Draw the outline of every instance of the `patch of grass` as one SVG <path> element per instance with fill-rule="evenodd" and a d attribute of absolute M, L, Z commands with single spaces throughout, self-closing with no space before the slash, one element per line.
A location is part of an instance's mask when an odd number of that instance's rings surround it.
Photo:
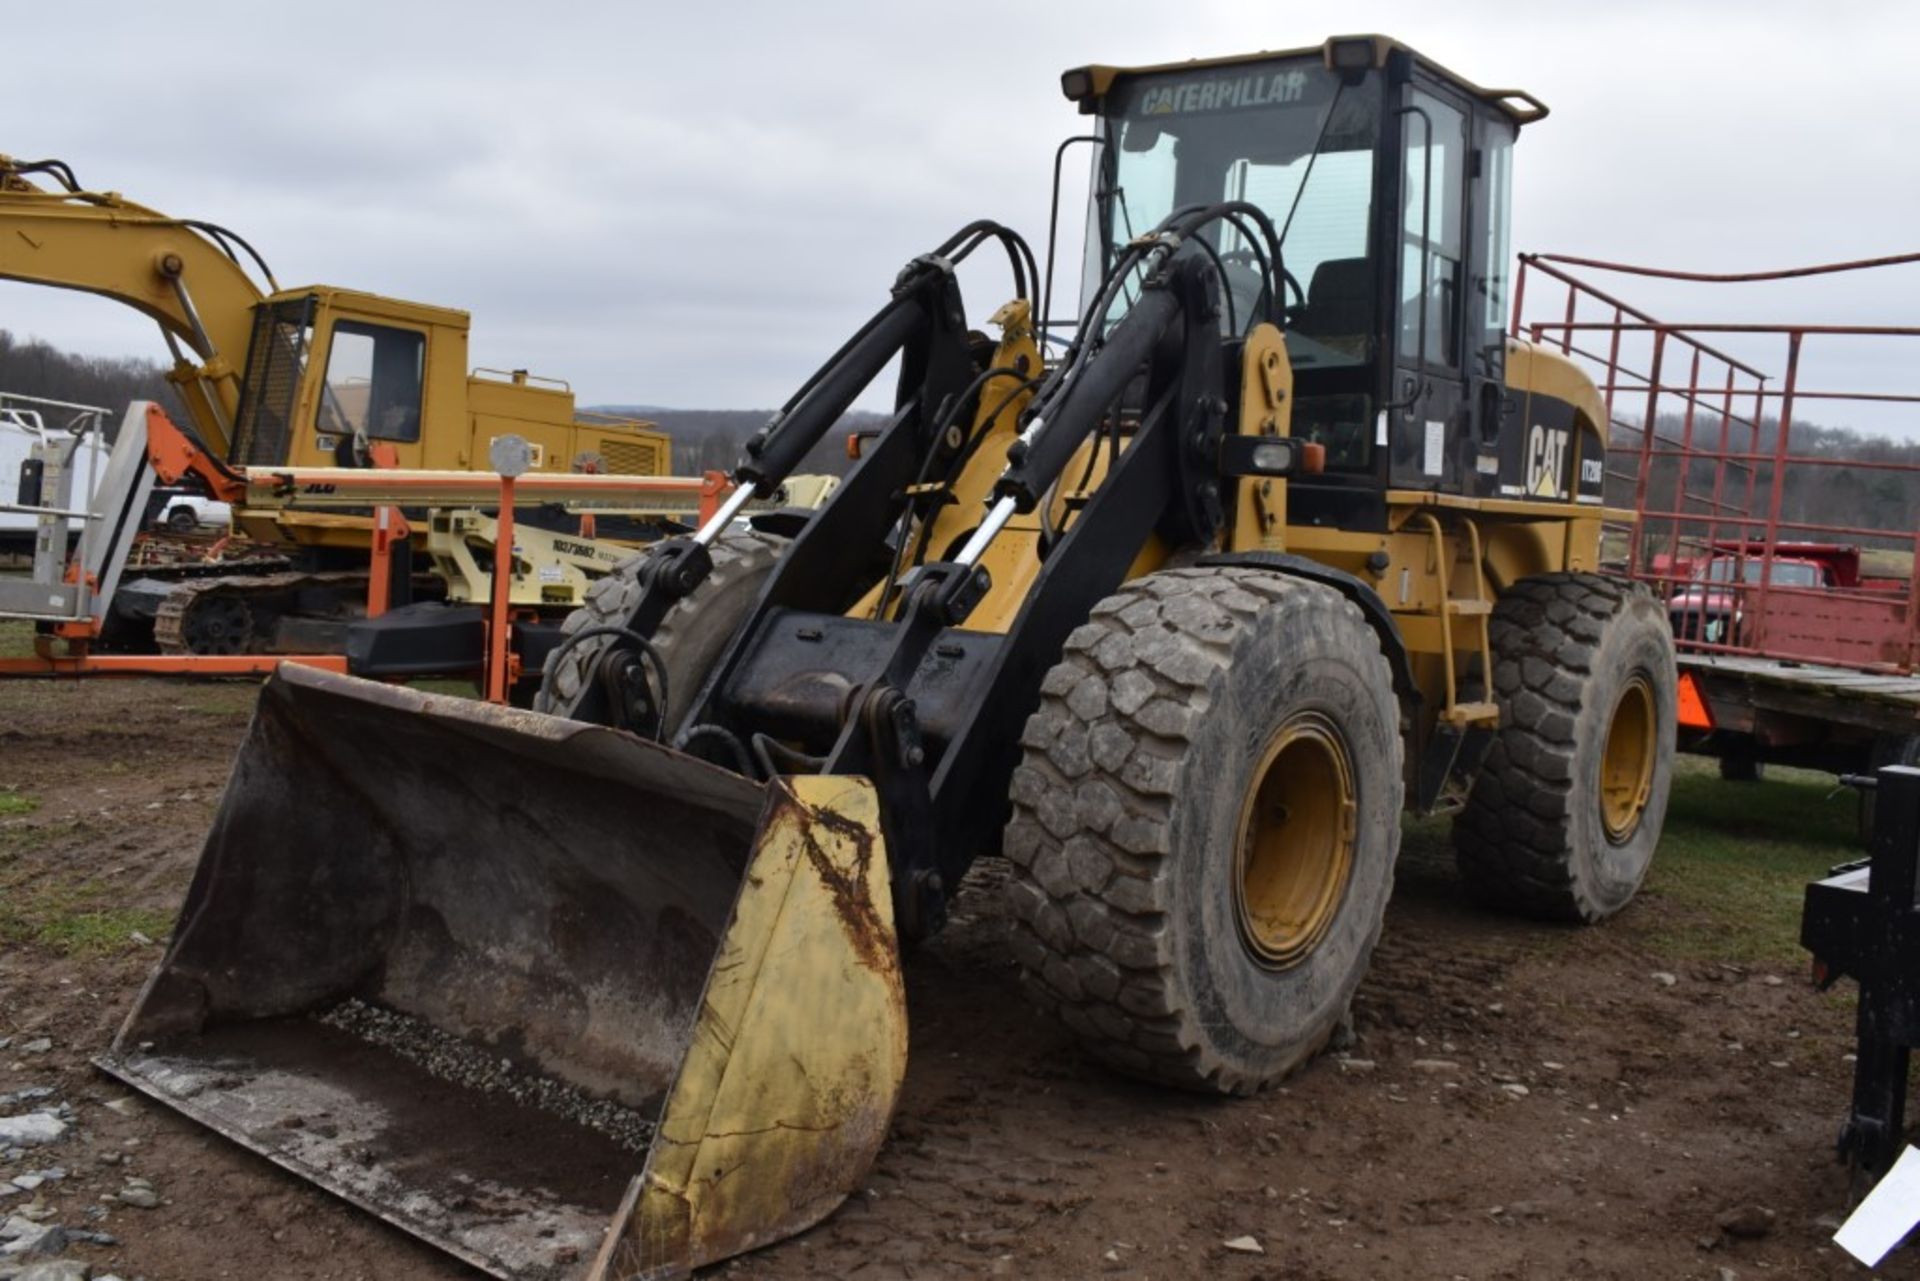
<path fill-rule="evenodd" d="M 29 823 L 11 823 L 0 826 L 0 858 L 9 858 L 25 852 L 42 848 L 79 831 L 83 825 L 80 820 L 70 818 Z M 0 883 L 0 893 L 4 893 L 8 887 Z"/>
<path fill-rule="evenodd" d="M 1663 836 L 1644 891 L 1673 909 L 1659 914 L 1644 936 L 1650 947 L 1681 960 L 1722 960 L 1734 963 L 1794 965 L 1805 959 L 1797 944 L 1805 884 L 1826 874 L 1831 866 L 1863 856 L 1855 840 L 1857 801 L 1849 788 L 1838 792 L 1832 775 L 1770 767 L 1764 782 L 1731 783 L 1720 780 L 1714 760 L 1682 756 L 1676 763 L 1674 787 Z"/>
<path fill-rule="evenodd" d="M 135 946 L 131 936 L 135 930 L 156 941 L 165 940 L 172 928 L 174 914 L 150 909 L 119 909 L 82 912 L 56 917 L 41 924 L 34 934 L 34 941 L 67 955 L 99 955 Z"/>
<path fill-rule="evenodd" d="M 1603 929 L 1674 963 L 1715 962 L 1796 970 L 1807 961 L 1797 942 L 1806 883 L 1824 876 L 1833 865 L 1864 856 L 1855 838 L 1857 801 L 1851 789 L 1838 791 L 1832 775 L 1770 767 L 1763 783 L 1723 782 L 1715 760 L 1682 755 L 1676 759 L 1674 787 L 1661 842 L 1639 901 Z M 1406 820 L 1396 883 L 1450 895 L 1457 883 L 1450 833 L 1450 817 Z M 1551 951 L 1579 945 L 1585 931 L 1544 927 L 1505 936 L 1518 948 Z"/>
<path fill-rule="evenodd" d="M 38 808 L 38 801 L 34 798 L 11 789 L 0 789 L 0 817 L 30 814 Z"/>
<path fill-rule="evenodd" d="M 471 699 L 480 697 L 479 691 L 474 681 L 461 679 L 427 678 L 413 680 L 406 682 L 409 688 L 431 693 Z"/>
<path fill-rule="evenodd" d="M 66 887 L 8 888 L 0 900 L 0 944 L 35 944 L 68 956 L 99 956 L 139 945 L 130 937 L 136 930 L 152 940 L 163 940 L 172 929 L 173 913 L 151 909 L 105 907 L 100 902 L 110 892 L 107 887 L 89 883 Z"/>
<path fill-rule="evenodd" d="M 34 623 L 22 620 L 2 620 L 0 624 L 0 658 L 29 657 L 33 654 Z"/>

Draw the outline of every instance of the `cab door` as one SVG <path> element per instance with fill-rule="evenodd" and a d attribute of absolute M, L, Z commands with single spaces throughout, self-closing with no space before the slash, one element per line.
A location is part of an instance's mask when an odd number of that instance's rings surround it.
<path fill-rule="evenodd" d="M 1469 172 L 1469 287 L 1465 323 L 1469 347 L 1467 372 L 1474 429 L 1468 492 L 1480 497 L 1511 497 L 1520 492 L 1514 479 L 1524 471 L 1520 455 L 1524 447 L 1524 396 L 1507 387 L 1507 334 L 1514 260 L 1509 229 L 1512 185 L 1512 147 L 1519 127 L 1500 109 L 1483 103 L 1476 110 L 1474 144 Z"/>
<path fill-rule="evenodd" d="M 313 400 L 310 435 L 316 456 L 311 460 L 321 465 L 369 466 L 373 446 L 391 447 L 400 466 L 419 466 L 428 336 L 422 329 L 340 314 L 323 317 L 318 356 L 324 363 Z"/>
<path fill-rule="evenodd" d="M 1386 427 L 1392 444 L 1389 474 L 1393 487 L 1461 492 L 1472 469 L 1473 412 L 1469 373 L 1469 342 L 1465 327 L 1469 258 L 1470 105 L 1442 87 L 1415 79 L 1396 113 L 1401 153 L 1397 315 Z"/>

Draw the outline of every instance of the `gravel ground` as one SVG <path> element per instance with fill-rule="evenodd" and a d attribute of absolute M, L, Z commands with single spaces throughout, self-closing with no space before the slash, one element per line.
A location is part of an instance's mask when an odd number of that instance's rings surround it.
<path fill-rule="evenodd" d="M 1831 1147 L 1850 1085 L 1851 993 L 1814 991 L 1790 936 L 1759 950 L 1712 942 L 1739 911 L 1706 917 L 1673 879 L 1598 930 L 1553 929 L 1483 913 L 1469 904 L 1432 840 L 1411 840 L 1379 953 L 1356 1006 L 1354 1043 L 1259 1098 L 1218 1101 L 1143 1087 L 1100 1070 L 1020 998 L 996 896 L 976 877 L 948 930 L 907 960 L 914 1054 L 889 1141 L 859 1193 L 817 1229 L 718 1269 L 729 1276 L 1283 1278 L 1843 1278 L 1862 1274 L 1829 1240 L 1848 1199 Z M 0 1223 L 63 1229 L 63 1248 L 34 1262 L 66 1262 L 129 1280 L 472 1278 L 473 1272 L 101 1076 L 91 1068 L 151 967 L 193 868 L 252 699 L 244 688 L 101 682 L 83 686 L 0 686 L 0 791 L 24 798 L 0 818 L 0 1118 L 49 1115 L 60 1129 L 48 1142 L 0 1146 Z M 1733 838 L 1737 858 L 1765 855 L 1777 824 L 1754 823 Z M 1883 1265 L 1880 1276 L 1920 1277 L 1911 1250 Z M 398 1038 L 430 1059 L 444 1048 L 406 1033 Z M 1824 850 L 1794 872 L 1823 871 Z"/>
<path fill-rule="evenodd" d="M 505 1097 L 600 1132 L 632 1152 L 645 1154 L 655 1129 L 652 1118 L 612 1102 L 596 1098 L 564 1082 L 524 1070 L 510 1060 L 414 1017 L 352 998 L 316 1016 L 318 1021 L 390 1052 L 422 1068 L 435 1077 L 462 1088 Z"/>

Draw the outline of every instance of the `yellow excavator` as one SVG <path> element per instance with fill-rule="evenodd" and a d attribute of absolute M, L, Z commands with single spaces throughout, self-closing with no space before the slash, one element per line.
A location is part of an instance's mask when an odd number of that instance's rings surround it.
<path fill-rule="evenodd" d="M 856 1189 L 885 1136 L 908 1059 L 900 945 L 932 934 L 974 859 L 1004 856 L 1015 956 L 1033 993 L 1100 1062 L 1175 1089 L 1249 1094 L 1284 1078 L 1328 1043 L 1368 965 L 1391 887 L 1403 812 L 1452 813 L 1460 872 L 1486 900 L 1555 918 L 1594 922 L 1626 906 L 1649 866 L 1668 799 L 1675 705 L 1672 640 L 1654 599 L 1598 572 L 1607 420 L 1595 388 L 1569 361 L 1506 336 L 1510 149 L 1546 108 L 1521 91 L 1483 89 L 1388 38 L 1360 35 L 1290 52 L 1065 73 L 1064 92 L 1092 120 L 1093 204 L 1078 322 L 1048 358 L 1035 257 L 1005 226 L 979 221 L 905 265 L 883 304 L 746 447 L 728 503 L 692 536 L 667 540 L 601 581 L 548 661 L 537 710 L 501 709 L 289 667 L 268 682 L 168 950 L 101 1064 L 126 1083 L 496 1276 L 669 1277 L 803 1230 Z M 898 368 L 894 414 L 829 501 L 784 535 L 738 527 L 738 507 L 781 480 L 888 367 Z M 1015 287 L 992 340 L 969 328 L 957 272 L 991 246 L 1004 247 Z"/>
<path fill-rule="evenodd" d="M 486 470 L 492 441 L 513 434 L 531 443 L 534 470 L 668 474 L 672 463 L 668 436 L 641 421 L 578 412 L 567 384 L 514 371 L 468 370 L 468 313 L 325 285 L 281 289 L 261 256 L 239 235 L 209 222 L 171 217 L 113 193 L 86 190 L 65 162 L 0 157 L 0 279 L 85 291 L 126 304 L 156 321 L 173 358 L 169 378 L 186 410 L 188 447 L 170 451 L 214 489 L 241 467 L 379 466 L 431 470 Z M 117 591 L 99 630 L 113 644 L 136 647 L 153 638 L 169 653 L 273 651 L 289 614 L 332 620 L 299 629 L 299 650 L 311 649 L 320 630 L 343 627 L 362 595 L 373 532 L 369 516 L 282 506 L 235 508 L 235 525 L 274 554 L 237 567 L 238 578 L 202 567 L 147 571 Z M 424 523 L 414 541 L 427 552 Z"/>

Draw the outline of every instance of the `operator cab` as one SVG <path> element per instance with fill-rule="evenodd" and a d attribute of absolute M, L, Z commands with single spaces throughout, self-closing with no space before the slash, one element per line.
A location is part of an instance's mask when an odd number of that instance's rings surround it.
<path fill-rule="evenodd" d="M 1064 74 L 1063 90 L 1099 121 L 1085 279 L 1101 281 L 1117 249 L 1182 207 L 1228 200 L 1258 205 L 1280 234 L 1281 263 L 1275 264 L 1287 349 L 1297 380 L 1291 432 L 1326 448 L 1326 473 L 1292 487 L 1294 519 L 1352 528 L 1381 527 L 1387 488 L 1432 490 L 1478 497 L 1570 497 L 1575 452 L 1544 462 L 1526 455 L 1519 398 L 1507 395 L 1511 149 L 1520 125 L 1543 118 L 1546 108 L 1521 91 L 1480 89 L 1386 37 L 1366 36 L 1333 39 L 1316 49 L 1131 69 L 1091 66 Z M 1267 283 L 1258 248 L 1229 220 L 1203 231 L 1225 284 L 1222 325 L 1236 339 L 1265 314 Z"/>

